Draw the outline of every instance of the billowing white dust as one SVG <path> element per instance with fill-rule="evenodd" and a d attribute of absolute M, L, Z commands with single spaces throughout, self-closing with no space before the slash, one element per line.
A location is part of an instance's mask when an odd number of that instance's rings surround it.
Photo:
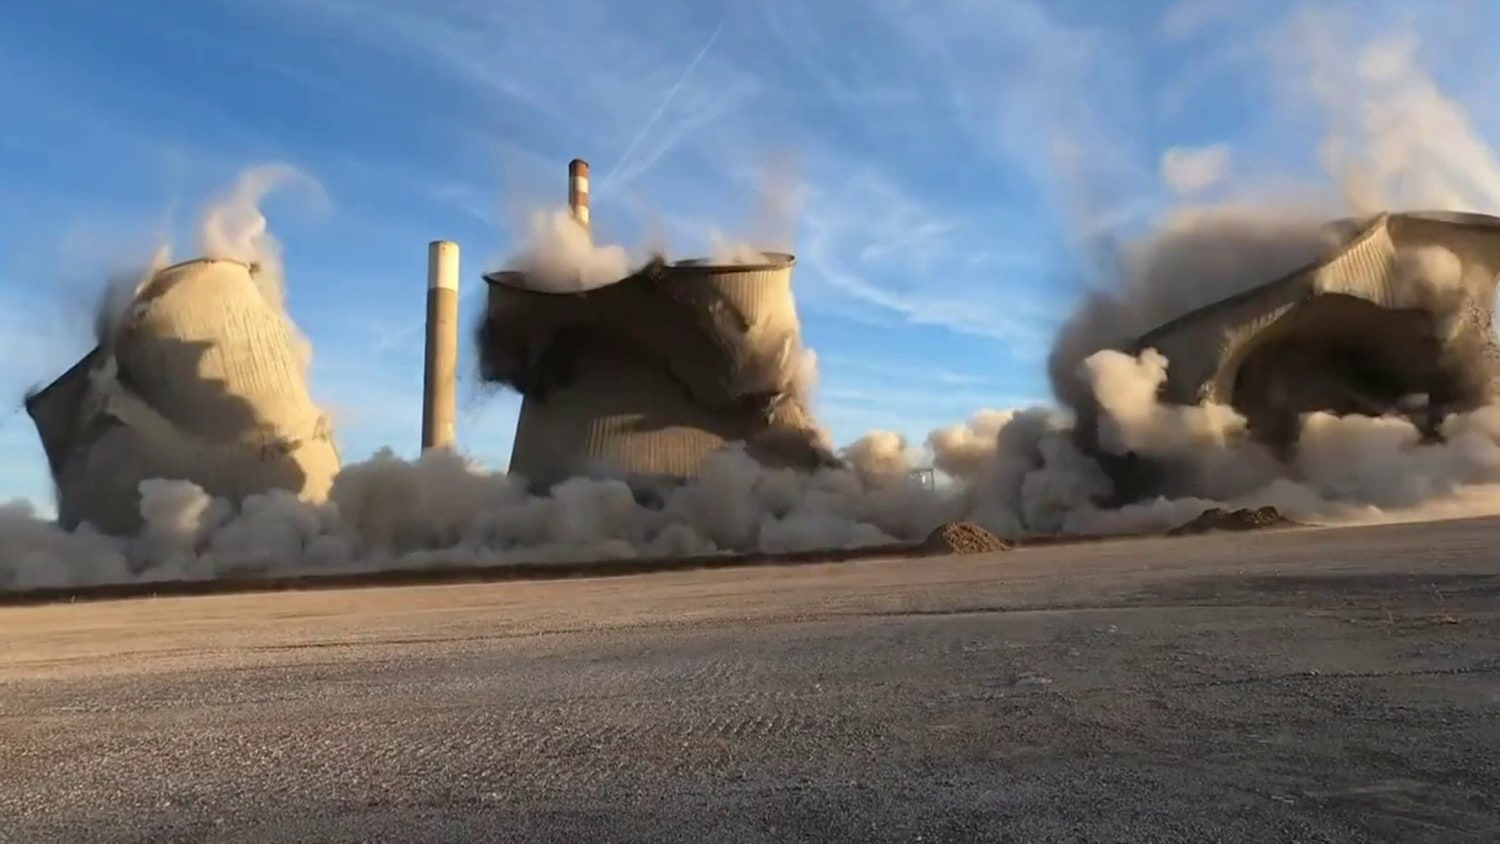
<path fill-rule="evenodd" d="M 461 564 L 810 549 L 916 539 L 941 521 L 966 518 L 1003 534 L 1147 530 L 1180 523 L 1211 506 L 1274 505 L 1293 518 L 1323 521 L 1398 520 L 1494 511 L 1500 503 L 1500 407 L 1448 418 L 1442 444 L 1426 444 L 1403 418 L 1309 416 L 1291 465 L 1278 464 L 1245 437 L 1245 421 L 1227 406 L 1165 407 L 1155 397 L 1170 362 L 1153 351 L 1134 358 L 1107 349 L 1170 318 L 1306 263 L 1328 246 L 1321 224 L 1330 213 L 1388 207 L 1500 208 L 1500 166 L 1459 109 L 1420 68 L 1412 35 L 1359 43 L 1316 15 L 1299 15 L 1270 51 L 1289 57 L 1328 120 L 1320 158 L 1338 188 L 1289 207 L 1253 195 L 1175 210 L 1151 236 L 1130 247 L 1059 333 L 1048 371 L 1061 400 L 1090 392 L 1102 408 L 1106 445 L 1178 461 L 1196 470 L 1194 493 L 1105 511 L 1089 503 L 1110 491 L 1109 478 L 1070 443 L 1068 414 L 1053 408 L 979 412 L 968 421 L 932 432 L 925 442 L 935 467 L 955 482 L 929 491 L 908 477 L 911 448 L 899 434 L 872 432 L 846 449 L 847 469 L 807 474 L 763 469 L 737 449 L 711 457 L 700 477 L 664 493 L 657 506 L 644 506 L 623 482 L 573 478 L 542 496 L 529 495 L 519 479 L 481 470 L 459 455 L 438 450 L 409 463 L 386 453 L 343 469 L 326 504 L 309 505 L 282 491 L 254 496 L 236 506 L 212 499 L 186 480 L 159 480 L 143 483 L 141 507 L 148 526 L 137 538 L 105 538 L 85 529 L 68 535 L 34 516 L 25 502 L 0 507 L 0 588 Z M 535 216 L 531 238 L 512 263 L 555 291 L 579 290 L 619 279 L 632 267 L 626 249 L 598 245 L 562 211 Z M 206 217 L 205 253 L 279 266 L 279 252 L 256 205 L 266 173 L 248 178 Z M 1196 196 L 1220 184 L 1231 153 L 1215 148 L 1195 155 L 1178 150 L 1164 165 L 1179 192 Z M 1440 300 L 1450 255 L 1413 256 L 1413 271 Z M 733 262 L 757 259 L 758 252 L 724 244 L 716 257 Z M 280 304 L 279 284 L 265 294 Z"/>
<path fill-rule="evenodd" d="M 596 244 L 589 230 L 576 219 L 567 208 L 535 211 L 530 215 L 528 236 L 517 254 L 510 260 L 508 268 L 522 273 L 529 286 L 542 291 L 558 293 L 585 291 L 620 280 L 629 274 L 637 262 L 624 247 L 610 244 Z"/>

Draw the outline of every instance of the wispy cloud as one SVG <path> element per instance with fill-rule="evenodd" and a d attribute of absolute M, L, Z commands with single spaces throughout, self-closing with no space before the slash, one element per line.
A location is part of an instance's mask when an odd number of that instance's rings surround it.
<path fill-rule="evenodd" d="M 987 6 L 944 0 L 916 5 L 898 0 L 859 4 L 782 0 L 722 10 L 716 20 L 675 1 L 628 8 L 601 0 L 563 0 L 562 6 L 446 0 L 421 5 L 390 0 L 252 0 L 328 37 L 350 39 L 424 69 L 443 92 L 433 97 L 431 119 L 469 123 L 560 163 L 576 153 L 595 161 L 594 212 L 600 231 L 639 234 L 666 218 L 678 229 L 728 228 L 724 207 L 744 198 L 744 172 L 775 150 L 798 149 L 807 196 L 796 249 L 804 259 L 798 278 L 809 305 L 857 318 L 910 322 L 1032 346 L 1042 342 L 1056 304 L 1028 301 L 1027 272 L 1043 259 L 1038 226 L 1014 212 L 1038 189 L 1026 175 L 1054 141 L 1019 137 L 1015 123 L 1032 111 L 1078 98 L 1054 96 L 1076 80 L 1098 43 L 1094 35 L 1054 23 L 1040 2 L 1010 2 Z M 436 192 L 478 220 L 494 215 L 481 193 L 445 178 Z M 1001 191 L 976 192 L 974 180 L 998 175 Z"/>
<path fill-rule="evenodd" d="M 611 184 L 611 180 L 623 171 L 627 174 L 640 172 L 654 162 L 654 158 L 634 170 L 627 169 L 627 165 L 633 165 L 632 157 L 670 106 L 678 93 L 691 77 L 693 72 L 707 55 L 723 31 L 723 24 L 719 24 L 713 31 L 681 74 L 664 95 L 661 102 L 651 113 L 639 130 L 633 135 L 623 151 L 610 169 L 606 170 L 598 180 L 597 193 L 605 193 Z M 658 152 L 655 158 L 659 158 L 662 153 Z"/>
<path fill-rule="evenodd" d="M 731 66 L 706 55 L 715 37 L 713 26 L 700 31 L 663 7 L 628 8 L 601 0 L 573 0 L 559 4 L 450 0 L 416 3 L 393 0 L 255 0 L 293 25 L 314 28 L 324 37 L 357 41 L 369 50 L 395 56 L 420 71 L 423 83 L 432 85 L 431 119 L 518 130 L 538 146 L 553 147 L 562 142 L 622 152 L 631 147 L 649 148 L 655 136 L 667 136 L 737 104 L 738 99 L 754 90 L 754 80 Z M 646 129 L 641 124 L 653 110 L 661 110 Z M 683 44 L 702 45 L 696 58 Z M 681 61 L 691 58 L 686 74 Z"/>
<path fill-rule="evenodd" d="M 1171 147 L 1163 153 L 1161 160 L 1162 179 L 1171 190 L 1180 194 L 1192 194 L 1201 192 L 1218 184 L 1227 177 L 1231 161 L 1231 152 L 1228 144 L 1218 143 L 1200 147 Z"/>
<path fill-rule="evenodd" d="M 939 211 L 916 200 L 895 184 L 874 173 L 848 174 L 843 182 L 810 190 L 803 217 L 802 255 L 812 271 L 804 284 L 805 299 L 816 308 L 832 295 L 834 307 L 852 307 L 852 313 L 889 318 L 1005 341 L 1014 348 L 1044 346 L 1050 321 L 1060 316 L 1054 309 L 1061 306 L 1036 292 L 1046 254 L 1026 251 L 1010 242 L 1006 228 L 1025 224 L 1012 219 L 974 220 Z"/>

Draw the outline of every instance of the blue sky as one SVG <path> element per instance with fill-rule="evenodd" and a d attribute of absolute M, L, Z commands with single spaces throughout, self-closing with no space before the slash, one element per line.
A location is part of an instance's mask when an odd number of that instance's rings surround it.
<path fill-rule="evenodd" d="M 596 236 L 632 243 L 663 229 L 677 256 L 698 252 L 714 227 L 732 234 L 752 224 L 758 175 L 769 162 L 791 163 L 802 184 L 795 283 L 807 336 L 820 358 L 819 414 L 843 443 L 872 428 L 895 429 L 915 440 L 976 410 L 1044 400 L 1047 341 L 1089 276 L 1079 231 L 1130 230 L 1171 201 L 1161 164 L 1168 148 L 1235 144 L 1294 161 L 1310 150 L 1266 117 L 1273 92 L 1241 48 L 1293 7 L 1287 2 L 1027 0 L 53 0 L 6 4 L 0 46 L 0 386 L 16 408 L 0 423 L 0 496 L 50 497 L 44 462 L 19 400 L 28 386 L 49 381 L 87 348 L 88 304 L 110 268 L 144 258 L 163 235 L 186 257 L 199 208 L 248 165 L 289 162 L 321 183 L 327 201 L 294 189 L 272 197 L 265 209 L 285 248 L 292 313 L 315 344 L 315 392 L 334 410 L 346 458 L 359 459 L 384 444 L 412 454 L 418 438 L 425 242 L 441 237 L 461 243 L 468 291 L 514 247 L 518 211 L 563 199 L 568 158 L 592 161 Z M 496 467 L 507 459 L 517 399 L 481 390 L 470 377 L 461 390 L 460 444 Z M 1402 3 L 1358 4 L 1364 18 Z"/>

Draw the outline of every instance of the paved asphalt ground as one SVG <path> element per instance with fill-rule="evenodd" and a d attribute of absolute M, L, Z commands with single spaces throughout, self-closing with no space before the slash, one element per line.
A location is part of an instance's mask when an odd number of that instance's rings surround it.
<path fill-rule="evenodd" d="M 174 598 L 0 609 L 0 840 L 31 843 L 106 841 L 733 841 L 1447 842 L 1500 840 L 1500 521 L 1458 522 L 1115 542 L 1024 550 L 992 557 L 897 560 L 560 581 Z"/>

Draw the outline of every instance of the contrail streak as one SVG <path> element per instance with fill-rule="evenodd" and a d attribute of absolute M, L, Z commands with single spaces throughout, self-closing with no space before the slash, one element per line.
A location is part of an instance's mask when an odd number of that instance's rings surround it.
<path fill-rule="evenodd" d="M 618 172 L 631 157 L 669 106 L 677 94 L 693 73 L 696 68 L 707 55 L 721 34 L 724 25 L 720 23 L 715 29 L 698 52 L 666 94 L 659 105 L 627 146 L 625 151 L 614 165 L 598 182 L 596 193 L 603 190 L 614 174 Z"/>
<path fill-rule="evenodd" d="M 657 108 L 628 145 L 623 155 L 605 175 L 597 181 L 593 192 L 598 195 L 612 178 L 631 157 L 665 112 L 677 94 L 709 52 L 721 34 L 724 26 L 721 22 L 714 30 L 674 84 L 670 88 Z M 407 342 L 425 327 L 425 322 L 415 322 L 408 326 L 386 333 L 377 339 L 375 346 L 377 350 L 385 351 Z M 483 292 L 484 286 L 471 287 L 464 289 L 460 297 L 462 303 Z"/>

